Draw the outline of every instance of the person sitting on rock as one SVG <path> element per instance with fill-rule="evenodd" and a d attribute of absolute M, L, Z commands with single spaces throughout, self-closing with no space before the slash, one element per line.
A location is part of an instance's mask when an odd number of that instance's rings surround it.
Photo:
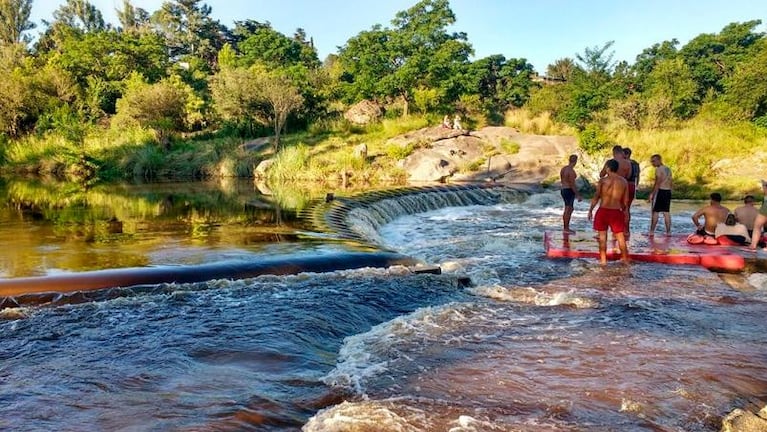
<path fill-rule="evenodd" d="M 450 120 L 449 115 L 445 115 L 442 122 L 442 127 L 444 128 L 451 129 L 452 127 L 451 121 Z"/>
<path fill-rule="evenodd" d="M 455 130 L 463 130 L 462 125 L 461 127 L 460 119 L 461 119 L 459 115 L 455 115 L 454 119 L 453 120 L 453 124 L 452 128 Z"/>

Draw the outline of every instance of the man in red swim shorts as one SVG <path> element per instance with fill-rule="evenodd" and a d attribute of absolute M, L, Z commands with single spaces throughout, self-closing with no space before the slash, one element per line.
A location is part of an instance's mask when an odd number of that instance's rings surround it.
<path fill-rule="evenodd" d="M 591 203 L 588 214 L 588 219 L 593 221 L 593 227 L 598 233 L 600 260 L 601 264 L 606 264 L 607 228 L 610 228 L 618 242 L 622 260 L 625 263 L 629 262 L 628 251 L 624 232 L 627 218 L 627 210 L 629 203 L 629 195 L 628 182 L 624 177 L 616 174 L 620 164 L 615 160 L 609 160 L 606 164 L 606 176 L 600 179 L 596 193 Z M 595 217 L 593 217 L 593 209 L 598 204 L 600 204 Z"/>

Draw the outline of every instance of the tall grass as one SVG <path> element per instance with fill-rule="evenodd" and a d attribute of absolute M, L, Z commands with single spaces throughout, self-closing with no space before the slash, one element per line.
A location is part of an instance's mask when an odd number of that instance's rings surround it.
<path fill-rule="evenodd" d="M 661 155 L 665 164 L 671 168 L 674 175 L 676 195 L 690 197 L 706 197 L 710 192 L 719 191 L 727 198 L 739 199 L 746 193 L 761 194 L 758 180 L 767 176 L 767 131 L 748 123 L 729 125 L 718 124 L 698 119 L 689 121 L 672 130 L 631 130 L 623 129 L 614 134 L 616 142 L 632 148 L 632 158 L 640 162 L 644 169 L 642 179 L 648 183 L 652 181 L 650 177 L 654 171 L 650 169 L 649 159 L 654 154 Z"/>
<path fill-rule="evenodd" d="M 534 117 L 526 108 L 509 110 L 505 113 L 504 120 L 504 125 L 518 129 L 522 133 L 542 135 L 574 135 L 578 132 L 574 128 L 555 121 L 548 112 L 544 112 Z"/>

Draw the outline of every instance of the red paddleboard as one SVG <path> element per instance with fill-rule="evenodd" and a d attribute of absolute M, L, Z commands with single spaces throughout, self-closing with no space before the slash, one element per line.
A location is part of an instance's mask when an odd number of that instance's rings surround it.
<path fill-rule="evenodd" d="M 694 245 L 687 242 L 688 235 L 676 235 L 666 236 L 662 234 L 651 237 L 641 234 L 632 234 L 628 241 L 629 257 L 632 261 L 682 265 L 699 265 L 711 270 L 731 272 L 741 272 L 745 267 L 745 258 L 731 246 L 715 245 Z M 554 258 L 599 258 L 598 242 L 594 231 L 575 234 L 569 234 L 561 232 L 544 232 L 544 245 L 547 257 Z M 607 260 L 620 260 L 620 253 L 617 242 L 608 232 Z"/>

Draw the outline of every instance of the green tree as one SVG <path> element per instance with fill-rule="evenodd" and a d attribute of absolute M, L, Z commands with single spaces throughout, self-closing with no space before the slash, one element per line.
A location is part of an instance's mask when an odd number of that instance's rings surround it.
<path fill-rule="evenodd" d="M 152 15 L 151 20 L 155 27 L 164 36 L 171 58 L 178 59 L 188 55 L 200 58 L 206 61 L 210 66 L 214 65 L 218 51 L 223 47 L 227 37 L 227 29 L 217 21 L 211 18 L 211 7 L 198 0 L 172 0 L 164 2 L 161 8 Z"/>
<path fill-rule="evenodd" d="M 168 79 L 152 84 L 147 83 L 139 74 L 135 74 L 128 80 L 124 94 L 117 102 L 117 114 L 114 120 L 115 126 L 136 125 L 149 128 L 155 131 L 159 141 L 165 149 L 169 149 L 170 143 L 170 137 L 173 132 L 183 130 L 186 117 L 186 106 L 188 93 L 181 89 L 178 84 Z"/>
<path fill-rule="evenodd" d="M 86 0 L 67 0 L 65 4 L 61 5 L 53 14 L 54 18 L 54 25 L 59 24 L 85 32 L 94 32 L 106 29 L 107 27 L 100 10 Z"/>
<path fill-rule="evenodd" d="M 616 64 L 612 60 L 614 53 L 610 50 L 614 41 L 610 41 L 599 47 L 586 48 L 582 54 L 577 54 L 576 58 L 580 63 L 580 67 L 575 70 L 570 79 L 563 87 L 563 91 L 569 92 L 568 102 L 557 110 L 556 118 L 577 128 L 582 129 L 592 121 L 594 114 L 607 109 L 612 98 L 616 97 L 616 88 L 611 80 L 611 75 Z"/>
<path fill-rule="evenodd" d="M 225 120 L 237 122 L 245 122 L 251 124 L 258 123 L 271 126 L 274 130 L 275 139 L 273 143 L 276 150 L 279 146 L 280 137 L 290 114 L 302 107 L 303 99 L 298 89 L 289 78 L 278 73 L 268 71 L 264 66 L 255 65 L 248 68 L 226 68 L 211 78 L 211 91 L 216 110 Z"/>
<path fill-rule="evenodd" d="M 63 50 L 62 45 L 64 41 L 70 38 L 82 36 L 83 34 L 100 32 L 109 28 L 104 21 L 102 13 L 93 5 L 86 0 L 68 0 L 53 13 L 54 20 L 50 22 L 43 20 L 43 23 L 46 27 L 45 32 L 41 35 L 36 44 L 36 52 L 44 54 L 50 52 L 59 51 Z"/>
<path fill-rule="evenodd" d="M 735 118 L 749 120 L 767 116 L 767 81 L 764 74 L 767 69 L 767 40 L 763 40 L 758 43 L 756 53 L 737 65 L 733 74 L 725 79 L 724 83 L 725 91 L 724 100 L 735 108 Z"/>
<path fill-rule="evenodd" d="M 150 15 L 147 11 L 132 4 L 130 0 L 123 0 L 122 9 L 117 9 L 116 11 L 118 19 L 120 23 L 120 29 L 124 32 L 133 33 L 150 31 Z"/>
<path fill-rule="evenodd" d="M 555 61 L 554 63 L 547 66 L 546 76 L 551 79 L 563 81 L 567 81 L 571 79 L 574 73 L 580 68 L 572 58 L 566 57 Z"/>
<path fill-rule="evenodd" d="M 274 67 L 284 67 L 301 64 L 314 69 L 320 65 L 316 52 L 313 47 L 309 47 L 306 41 L 288 37 L 272 28 L 269 22 L 255 27 L 254 31 L 248 34 L 242 30 L 237 33 L 245 38 L 238 43 L 238 49 L 241 54 L 241 61 L 244 66 L 250 66 L 259 62 Z"/>
<path fill-rule="evenodd" d="M 636 79 L 638 83 L 637 91 L 643 91 L 645 81 L 656 65 L 660 61 L 673 59 L 678 56 L 678 48 L 679 42 L 676 38 L 671 40 L 655 44 L 649 48 L 644 49 L 636 58 L 635 62 L 632 66 L 633 73 L 636 75 Z"/>
<path fill-rule="evenodd" d="M 29 20 L 32 6 L 32 0 L 0 0 L 0 46 L 21 43 L 25 44 L 31 40 L 29 36 L 23 33 L 35 28 L 35 24 Z"/>
<path fill-rule="evenodd" d="M 304 100 L 299 91 L 292 83 L 289 78 L 275 74 L 267 74 L 263 76 L 262 87 L 262 93 L 263 97 L 270 109 L 269 113 L 272 126 L 273 126 L 275 135 L 274 145 L 275 149 L 279 149 L 280 145 L 280 137 L 281 133 L 285 127 L 288 117 L 291 113 L 301 108 Z"/>
<path fill-rule="evenodd" d="M 658 100 L 665 99 L 673 116 L 679 119 L 686 119 L 693 115 L 697 106 L 695 101 L 696 97 L 697 86 L 688 67 L 681 58 L 659 61 L 647 78 L 647 88 L 645 93 L 649 98 Z"/>
<path fill-rule="evenodd" d="M 218 114 L 224 121 L 245 126 L 248 130 L 248 135 L 253 136 L 257 125 L 268 125 L 268 120 L 264 114 L 267 109 L 263 100 L 260 95 L 260 84 L 257 74 L 266 71 L 255 71 L 251 68 L 237 67 L 225 67 L 210 78 L 210 90 L 214 108 Z"/>
<path fill-rule="evenodd" d="M 530 98 L 530 92 L 534 85 L 532 80 L 533 66 L 524 59 L 507 59 L 501 55 L 494 55 L 477 60 L 466 67 L 465 78 L 466 76 L 465 91 L 471 94 L 478 94 L 486 110 L 496 110 L 503 111 L 510 107 L 521 107 Z"/>
<path fill-rule="evenodd" d="M 19 135 L 33 125 L 42 108 L 42 104 L 35 89 L 37 83 L 33 67 L 25 57 L 24 48 L 19 44 L 0 46 L 0 74 L 4 77 L 0 82 L 0 133 L 4 133 L 14 137 Z"/>
<path fill-rule="evenodd" d="M 583 53 L 576 54 L 576 58 L 581 64 L 581 66 L 588 75 L 603 77 L 608 76 L 612 73 L 613 68 L 615 64 L 613 60 L 614 55 L 614 51 L 609 51 L 614 44 L 614 41 L 608 41 L 602 46 L 589 47 L 585 48 Z"/>
<path fill-rule="evenodd" d="M 534 71 L 534 67 L 523 58 L 507 60 L 500 70 L 500 84 L 498 88 L 498 98 L 503 109 L 510 107 L 514 107 L 518 108 L 524 105 L 530 97 L 530 92 L 534 85 L 532 78 Z"/>
<path fill-rule="evenodd" d="M 111 30 L 81 34 L 74 31 L 63 36 L 59 42 L 60 51 L 51 53 L 48 57 L 49 64 L 66 71 L 88 95 L 81 105 L 91 117 L 99 117 L 103 115 L 115 113 L 115 103 L 122 90 L 122 82 L 134 72 L 139 73 L 151 82 L 156 82 L 165 76 L 168 64 L 168 60 L 164 45 L 158 35 L 151 33 L 121 33 Z"/>
<path fill-rule="evenodd" d="M 395 28 L 389 29 L 376 26 L 350 39 L 340 52 L 340 59 L 347 73 L 346 78 L 350 99 L 369 98 L 399 98 L 404 104 L 403 116 L 408 114 L 408 105 L 413 99 L 412 90 L 434 88 L 439 90 L 440 97 L 446 100 L 457 100 L 462 84 L 460 76 L 468 62 L 468 56 L 473 52 L 464 33 L 448 33 L 446 29 L 455 23 L 455 16 L 446 0 L 422 0 L 408 10 L 397 13 L 392 23 Z"/>
<path fill-rule="evenodd" d="M 764 38 L 764 33 L 755 32 L 755 28 L 761 24 L 761 20 L 754 20 L 743 23 L 732 23 L 724 27 L 720 34 L 702 34 L 694 38 L 679 50 L 679 54 L 689 67 L 693 78 L 698 85 L 697 96 L 698 101 L 702 101 L 711 90 L 716 94 L 720 94 L 724 88 L 724 79 L 732 73 L 737 64 L 751 56 L 755 48 L 756 42 Z"/>

